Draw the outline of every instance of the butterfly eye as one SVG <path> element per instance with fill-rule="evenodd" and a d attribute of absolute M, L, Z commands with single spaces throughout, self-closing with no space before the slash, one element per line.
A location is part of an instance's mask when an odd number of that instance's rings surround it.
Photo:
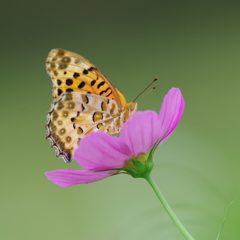
<path fill-rule="evenodd" d="M 128 108 L 130 112 L 135 112 L 137 108 L 137 103 L 131 102 L 130 104 L 129 102 Z"/>

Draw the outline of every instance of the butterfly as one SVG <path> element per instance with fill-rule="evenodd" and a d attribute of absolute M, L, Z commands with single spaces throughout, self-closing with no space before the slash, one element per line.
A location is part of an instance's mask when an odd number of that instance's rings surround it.
<path fill-rule="evenodd" d="M 119 133 L 123 125 L 137 110 L 137 103 L 133 102 L 127 103 L 124 96 L 107 78 L 99 69 L 87 60 L 78 54 L 60 49 L 53 49 L 49 54 L 46 61 L 46 69 L 52 80 L 53 88 L 52 90 L 53 100 L 50 111 L 47 114 L 47 138 L 50 142 L 52 147 L 55 148 L 57 157 L 63 158 L 66 163 L 72 161 L 74 151 L 79 145 L 83 137 L 92 132 L 101 131 L 111 134 Z"/>

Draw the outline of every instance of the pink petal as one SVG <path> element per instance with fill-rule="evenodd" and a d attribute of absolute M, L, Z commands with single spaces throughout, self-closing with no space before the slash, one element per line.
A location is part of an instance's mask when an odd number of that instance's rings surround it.
<path fill-rule="evenodd" d="M 130 156 L 134 155 L 135 156 L 148 152 L 152 147 L 159 137 L 160 133 L 160 127 L 159 118 L 155 111 L 146 111 L 144 112 L 138 112 L 131 118 L 126 122 L 122 129 L 120 137 L 122 150 L 126 155 Z"/>
<path fill-rule="evenodd" d="M 161 127 L 161 132 L 159 137 L 165 137 L 162 139 L 166 140 L 174 130 L 178 124 L 180 120 L 184 110 L 184 99 L 182 95 L 180 90 L 177 88 L 172 88 L 164 98 L 161 109 L 160 110 L 159 118 Z"/>
<path fill-rule="evenodd" d="M 79 163 L 82 168 L 89 170 L 94 170 L 109 169 L 118 168 L 124 166 L 124 161 L 129 157 L 122 153 L 119 142 L 118 138 L 110 136 L 109 134 L 100 131 L 98 132 L 94 132 L 86 136 L 82 139 L 79 147 L 75 150 L 74 155 L 74 159 Z"/>
<path fill-rule="evenodd" d="M 105 178 L 117 172 L 118 171 L 109 171 L 97 172 L 82 170 L 73 170 L 69 169 L 67 170 L 58 170 L 50 172 L 46 172 L 45 174 L 48 178 L 51 181 L 57 185 L 63 187 L 69 187 L 78 184 L 94 182 Z"/>

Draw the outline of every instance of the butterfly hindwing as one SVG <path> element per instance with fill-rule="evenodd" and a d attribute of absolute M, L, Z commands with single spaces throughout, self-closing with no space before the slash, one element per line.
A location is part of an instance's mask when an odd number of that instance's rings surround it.
<path fill-rule="evenodd" d="M 72 157 L 73 151 L 78 145 L 81 138 L 93 131 L 99 130 L 113 134 L 119 131 L 121 124 L 120 117 L 116 118 L 115 116 L 119 115 L 117 105 L 114 100 L 101 96 L 78 92 L 69 92 L 63 94 L 59 99 L 53 102 L 52 107 L 47 116 L 48 120 L 46 127 L 48 132 L 47 137 L 51 142 L 53 147 L 57 150 L 57 155 L 64 158 L 65 162 L 69 162 Z"/>

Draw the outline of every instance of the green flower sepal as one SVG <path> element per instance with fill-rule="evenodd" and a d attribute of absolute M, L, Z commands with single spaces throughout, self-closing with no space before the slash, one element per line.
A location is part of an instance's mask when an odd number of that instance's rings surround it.
<path fill-rule="evenodd" d="M 112 169 L 113 170 L 119 170 L 121 171 L 115 174 L 117 174 L 124 173 L 130 175 L 134 178 L 145 178 L 150 175 L 151 172 L 154 166 L 154 162 L 153 157 L 155 149 L 154 146 L 150 151 L 150 152 L 137 156 L 139 157 L 129 158 L 127 163 L 126 163 L 124 168 L 120 168 Z"/>

